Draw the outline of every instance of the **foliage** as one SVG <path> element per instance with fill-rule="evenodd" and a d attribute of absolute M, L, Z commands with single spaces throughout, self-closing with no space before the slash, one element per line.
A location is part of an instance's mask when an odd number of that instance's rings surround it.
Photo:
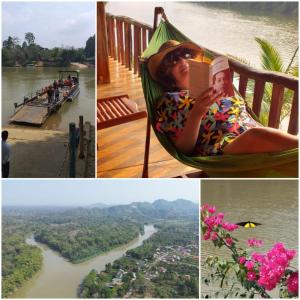
<path fill-rule="evenodd" d="M 35 35 L 31 32 L 26 32 L 22 45 L 21 46 L 19 38 L 10 36 L 5 40 L 3 41 L 2 54 L 2 66 L 9 67 L 18 65 L 25 66 L 28 64 L 34 64 L 38 61 L 43 61 L 45 66 L 68 66 L 72 62 L 83 62 L 86 58 L 90 58 L 95 56 L 95 36 L 91 37 L 87 40 L 85 48 L 81 48 L 75 49 L 74 47 L 62 48 L 55 47 L 51 49 L 41 47 L 41 46 L 35 43 Z"/>
<path fill-rule="evenodd" d="M 2 244 L 2 297 L 8 297 L 19 287 L 28 279 L 32 277 L 42 266 L 42 257 L 41 250 L 37 247 L 25 244 L 26 227 L 23 228 L 14 222 L 14 231 L 13 235 L 9 230 L 6 230 L 4 226 Z"/>
<path fill-rule="evenodd" d="M 198 259 L 194 260 L 182 259 L 173 263 L 158 259 L 157 254 L 158 249 L 164 257 L 173 257 L 176 247 L 189 247 L 193 249 L 193 255 L 198 257 L 198 223 L 189 221 L 176 220 L 167 222 L 165 220 L 157 225 L 158 231 L 151 237 L 143 242 L 143 245 L 134 249 L 127 251 L 126 255 L 116 261 L 111 265 L 106 265 L 106 271 L 98 273 L 91 271 L 81 284 L 79 296 L 83 298 L 100 297 L 108 298 L 113 297 L 124 298 L 122 297 L 166 298 L 198 298 L 199 294 L 198 278 L 199 274 L 198 263 Z M 113 278 L 121 278 L 121 281 L 114 285 Z M 107 289 L 110 289 L 111 293 L 107 295 Z"/>
<path fill-rule="evenodd" d="M 278 286 L 279 288 L 279 298 L 290 298 L 298 295 L 298 270 L 296 273 L 290 265 L 290 261 L 295 257 L 297 251 L 286 249 L 282 243 L 276 243 L 266 254 L 253 251 L 253 248 L 262 246 L 263 242 L 254 238 L 247 241 L 248 247 L 246 249 L 239 245 L 239 241 L 232 236 L 231 232 L 237 229 L 238 225 L 224 221 L 224 213 L 216 213 L 216 208 L 205 203 L 201 210 L 201 228 L 204 240 L 209 240 L 218 248 L 226 247 L 231 254 L 231 259 L 222 259 L 217 256 L 208 256 L 204 264 L 209 271 L 209 275 L 202 275 L 202 279 L 203 283 L 209 286 L 219 284 L 219 288 L 213 297 L 234 298 L 254 298 L 255 294 L 263 298 L 271 298 L 268 292 Z M 206 298 L 210 295 L 201 295 Z"/>

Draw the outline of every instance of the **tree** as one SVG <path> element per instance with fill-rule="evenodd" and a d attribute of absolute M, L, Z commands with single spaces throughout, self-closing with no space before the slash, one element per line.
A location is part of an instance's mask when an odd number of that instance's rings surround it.
<path fill-rule="evenodd" d="M 30 32 L 26 32 L 28 33 L 25 33 L 25 39 L 27 42 L 29 46 L 34 44 L 35 38 L 34 34 Z"/>
<path fill-rule="evenodd" d="M 93 36 L 89 38 L 86 42 L 86 47 L 85 45 L 84 53 L 86 57 L 94 57 L 95 55 L 95 35 L 93 35 Z"/>

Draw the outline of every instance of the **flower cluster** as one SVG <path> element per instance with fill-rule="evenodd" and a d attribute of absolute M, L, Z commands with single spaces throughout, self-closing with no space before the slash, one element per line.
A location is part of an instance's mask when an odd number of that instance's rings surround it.
<path fill-rule="evenodd" d="M 207 204 L 204 204 L 201 209 L 202 213 L 203 215 L 204 213 L 203 221 L 207 228 L 203 236 L 204 241 L 205 240 L 216 240 L 218 237 L 218 233 L 217 235 L 216 229 L 221 228 L 227 231 L 233 231 L 238 228 L 238 225 L 230 223 L 226 221 L 224 221 L 224 213 L 217 213 L 216 215 L 216 210 L 215 206 L 211 206 Z M 229 237 L 228 236 L 225 240 L 226 245 L 231 246 L 233 243 L 233 239 Z"/>
<path fill-rule="evenodd" d="M 239 268 L 247 271 L 240 274 L 245 274 L 243 279 L 239 279 L 242 283 L 245 278 L 250 283 L 248 290 L 253 289 L 259 292 L 262 297 L 268 297 L 267 291 L 274 289 L 278 285 L 287 287 L 285 289 L 281 289 L 289 293 L 288 297 L 298 295 L 298 272 L 293 272 L 290 267 L 290 261 L 296 256 L 296 251 L 291 249 L 286 249 L 283 243 L 276 243 L 268 252 L 264 253 L 253 252 L 252 254 L 248 253 L 251 249 L 246 249 L 238 248 L 236 242 L 239 241 L 232 237 L 230 232 L 238 228 L 238 225 L 230 223 L 224 220 L 224 213 L 217 213 L 215 206 L 211 206 L 206 204 L 201 207 L 202 226 L 204 235 L 203 236 L 204 240 L 210 240 L 214 241 L 218 239 L 220 241 L 214 242 L 215 246 L 221 247 L 223 245 L 227 245 L 232 252 L 235 263 L 239 264 Z M 247 245 L 252 248 L 255 247 L 261 247 L 264 241 L 254 238 L 247 239 Z"/>
<path fill-rule="evenodd" d="M 282 277 L 285 273 L 286 268 L 289 266 L 289 262 L 293 259 L 296 254 L 296 250 L 289 250 L 285 248 L 283 243 L 276 243 L 271 250 L 269 250 L 265 255 L 261 255 L 256 253 L 254 253 L 251 258 L 259 264 L 258 271 L 259 269 L 259 275 L 258 284 L 263 287 L 267 290 L 273 290 L 279 282 Z"/>
<path fill-rule="evenodd" d="M 296 295 L 298 295 L 298 272 L 295 272 L 291 273 L 287 280 L 287 289 L 289 293 Z"/>
<path fill-rule="evenodd" d="M 261 247 L 263 245 L 263 241 L 261 240 L 257 240 L 259 239 L 251 238 L 253 239 L 248 239 L 247 243 L 249 247 Z"/>

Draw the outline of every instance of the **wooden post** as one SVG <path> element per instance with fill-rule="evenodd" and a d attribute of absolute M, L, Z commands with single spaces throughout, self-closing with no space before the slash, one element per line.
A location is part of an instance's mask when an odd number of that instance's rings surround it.
<path fill-rule="evenodd" d="M 79 154 L 79 158 L 82 159 L 85 157 L 84 152 L 84 129 L 83 120 L 83 116 L 79 116 L 79 123 L 80 139 L 80 143 L 79 145 L 80 149 Z"/>
<path fill-rule="evenodd" d="M 110 83 L 109 61 L 108 50 L 107 28 L 105 12 L 105 6 L 104 2 L 97 2 L 97 82 L 100 83 Z"/>
<path fill-rule="evenodd" d="M 76 127 L 75 123 L 69 123 L 69 164 L 69 177 L 71 178 L 75 178 L 76 170 L 75 165 L 76 167 Z"/>

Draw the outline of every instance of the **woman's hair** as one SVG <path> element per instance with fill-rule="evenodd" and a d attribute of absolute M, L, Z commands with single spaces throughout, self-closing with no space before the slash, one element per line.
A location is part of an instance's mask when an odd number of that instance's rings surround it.
<path fill-rule="evenodd" d="M 176 80 L 173 76 L 170 71 L 170 66 L 166 61 L 167 57 L 173 52 L 171 52 L 163 59 L 160 65 L 157 70 L 156 74 L 157 80 L 165 92 L 167 91 L 171 92 L 175 92 L 180 90 L 177 85 Z M 197 56 L 197 52 L 189 49 L 190 55 L 191 53 L 191 58 L 193 58 Z"/>
<path fill-rule="evenodd" d="M 171 74 L 169 69 L 166 67 L 164 63 L 161 63 L 161 64 L 158 69 L 156 75 L 159 83 L 165 92 L 167 91 L 174 92 L 178 90 L 178 88 L 176 84 L 176 81 L 172 74 Z"/>

